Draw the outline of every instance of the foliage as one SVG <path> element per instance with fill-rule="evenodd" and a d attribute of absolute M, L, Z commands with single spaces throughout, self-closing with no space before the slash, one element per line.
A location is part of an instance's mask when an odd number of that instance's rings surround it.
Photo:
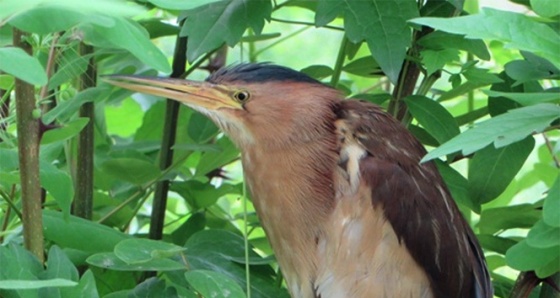
<path fill-rule="evenodd" d="M 172 70 L 168 57 L 176 37 L 189 36 L 186 50 L 176 52 L 172 61 L 187 56 L 189 66 L 177 75 L 203 79 L 205 69 L 241 60 L 279 62 L 298 69 L 357 98 L 383 105 L 432 151 L 423 160 L 434 160 L 466 218 L 470 221 L 486 254 L 497 297 L 506 297 L 512 291 L 518 271 L 534 271 L 539 278 L 557 275 L 560 270 L 560 156 L 559 29 L 560 11 L 557 4 L 546 0 L 520 1 L 531 14 L 487 8 L 464 11 L 462 1 L 410 0 L 320 1 L 216 0 L 176 1 L 165 0 L 131 1 L 5 0 L 0 15 L 0 283 L 1 297 L 122 297 L 127 296 L 198 297 L 288 297 L 287 291 L 252 205 L 244 207 L 237 148 L 207 118 L 182 106 L 178 111 L 175 142 L 171 149 L 159 146 L 163 137 L 171 133 L 163 120 L 169 108 L 163 101 L 108 86 L 99 80 L 96 86 L 84 87 L 83 81 L 96 80 L 94 68 L 100 74 L 168 75 Z M 48 252 L 45 267 L 23 247 L 22 202 L 22 194 L 13 90 L 16 78 L 36 86 L 37 109 L 29 112 L 42 122 L 39 158 L 43 216 L 41 224 Z M 78 164 L 85 160 L 93 161 L 93 218 L 78 218 L 72 205 L 77 195 Z M 162 242 L 146 239 L 156 184 L 170 179 Z M 30 33 L 26 40 L 33 48 L 31 55 L 10 45 L 14 28 Z M 92 124 L 93 151 L 90 156 L 77 145 Z M 314 36 L 328 34 L 323 44 L 308 46 L 309 30 Z M 171 166 L 161 166 L 160 157 L 172 151 Z M 82 114 L 85 105 L 92 107 L 95 117 Z M 80 51 L 81 43 L 94 47 L 91 53 Z M 288 49 L 295 49 L 296 56 L 280 56 Z M 333 63 L 322 62 L 320 53 L 324 52 Z M 224 44 L 233 48 L 227 56 Z M 333 45 L 333 36 L 341 42 Z"/>

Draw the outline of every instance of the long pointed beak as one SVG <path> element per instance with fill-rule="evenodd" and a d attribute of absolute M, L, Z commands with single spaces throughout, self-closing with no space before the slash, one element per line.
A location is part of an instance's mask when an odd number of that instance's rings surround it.
<path fill-rule="evenodd" d="M 179 79 L 152 77 L 144 77 L 124 75 L 112 75 L 101 78 L 106 82 L 119 87 L 142 93 L 173 99 L 196 108 L 203 108 L 209 110 L 217 110 L 221 108 L 242 109 L 242 105 L 234 100 L 229 96 L 229 92 L 222 86 L 204 82 L 191 81 Z"/>

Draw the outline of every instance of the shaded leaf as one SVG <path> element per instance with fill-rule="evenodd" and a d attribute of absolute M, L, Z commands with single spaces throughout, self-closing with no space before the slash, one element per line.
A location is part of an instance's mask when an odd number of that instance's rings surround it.
<path fill-rule="evenodd" d="M 40 163 L 40 179 L 41 185 L 55 200 L 62 211 L 65 219 L 68 219 L 70 215 L 71 204 L 74 196 L 74 186 L 71 178 L 67 172 L 61 170 L 49 163 L 42 161 Z"/>
<path fill-rule="evenodd" d="M 161 8 L 172 10 L 186 10 L 193 9 L 200 6 L 215 2 L 222 1 L 220 0 L 149 0 L 147 1 Z"/>
<path fill-rule="evenodd" d="M 306 74 L 311 77 L 316 79 L 319 80 L 323 79 L 332 75 L 333 71 L 334 70 L 330 67 L 325 65 L 312 65 L 307 67 L 300 70 L 300 72 Z"/>
<path fill-rule="evenodd" d="M 167 271 L 184 270 L 188 269 L 188 266 L 179 262 L 166 258 L 162 258 L 154 259 L 144 262 L 132 264 L 128 264 L 119 258 L 112 252 L 107 252 L 103 253 L 96 253 L 87 258 L 87 263 L 94 266 L 107 269 L 121 271 Z"/>
<path fill-rule="evenodd" d="M 460 151 L 465 155 L 468 155 L 487 146 L 492 143 L 498 148 L 508 145 L 523 139 L 532 134 L 541 132 L 550 125 L 550 123 L 560 117 L 560 107 L 552 104 L 538 104 L 513 110 L 480 123 L 474 127 L 464 132 L 427 154 L 421 161 L 424 162 L 441 156 Z"/>
<path fill-rule="evenodd" d="M 404 99 L 410 112 L 419 123 L 441 144 L 442 144 L 460 133 L 459 127 L 451 114 L 439 103 L 431 99 L 424 96 L 412 95 L 414 96 L 409 96 Z"/>
<path fill-rule="evenodd" d="M 480 232 L 484 234 L 493 234 L 499 231 L 516 228 L 531 228 L 541 217 L 541 212 L 536 206 L 529 204 L 518 205 L 486 209 L 482 211 L 479 223 Z"/>
<path fill-rule="evenodd" d="M 425 50 L 421 52 L 422 62 L 426 66 L 427 75 L 430 75 L 437 71 L 442 69 L 448 63 L 459 60 L 459 54 L 458 50 L 452 49 L 446 49 L 442 50 Z"/>
<path fill-rule="evenodd" d="M 227 164 L 231 162 L 239 156 L 239 152 L 229 138 L 220 138 L 216 143 L 220 148 L 220 152 L 205 152 L 200 159 L 199 163 L 196 167 L 196 175 L 200 176 L 205 175 L 211 171 Z"/>
<path fill-rule="evenodd" d="M 107 98 L 108 94 L 109 96 L 110 89 L 106 87 L 95 87 L 86 89 L 78 93 L 72 99 L 60 102 L 58 102 L 56 106 L 43 115 L 42 119 L 44 123 L 52 123 L 55 119 L 61 122 L 67 121 L 72 115 L 76 113 L 83 103 L 90 102 L 98 102 Z"/>
<path fill-rule="evenodd" d="M 480 214 L 480 204 L 470 198 L 468 190 L 469 181 L 458 172 L 449 165 L 445 163 L 440 160 L 435 161 L 437 167 L 453 198 L 456 202 Z"/>
<path fill-rule="evenodd" d="M 261 33 L 265 19 L 269 19 L 272 10 L 271 1 L 253 0 L 227 0 L 223 1 L 206 4 L 195 9 L 189 10 L 183 13 L 181 17 L 186 19 L 181 30 L 181 36 L 188 36 L 187 57 L 190 62 L 194 61 L 205 53 L 209 52 L 219 47 L 225 43 L 230 46 L 235 45 L 241 38 L 246 29 L 250 27 L 255 31 L 257 35 Z"/>
<path fill-rule="evenodd" d="M 29 56 L 26 52 L 19 48 L 15 47 L 5 47 L 0 49 L 0 70 L 12 75 L 33 85 L 43 85 L 47 83 L 47 77 L 44 69 L 36 57 Z"/>
<path fill-rule="evenodd" d="M 115 247 L 114 252 L 117 257 L 128 264 L 133 264 L 144 263 L 154 259 L 170 257 L 179 254 L 185 250 L 184 248 L 170 243 L 148 239 L 143 239 L 133 238 L 131 239 L 126 239 L 118 243 Z"/>
<path fill-rule="evenodd" d="M 60 61 L 57 66 L 56 71 L 49 80 L 48 86 L 49 90 L 51 90 L 72 79 L 77 77 L 86 71 L 89 60 L 94 55 L 92 54 L 81 56 L 78 53 L 74 48 L 70 48 L 62 53 L 59 59 Z"/>
<path fill-rule="evenodd" d="M 558 93 L 558 90 L 551 90 L 552 92 L 529 93 L 511 92 L 501 92 L 489 90 L 482 90 L 486 95 L 493 97 L 505 97 L 513 100 L 525 106 L 533 105 L 540 103 L 546 103 L 548 102 L 553 103 L 560 104 L 560 93 Z"/>
<path fill-rule="evenodd" d="M 418 44 L 425 48 L 434 50 L 453 49 L 466 51 L 473 54 L 483 60 L 490 60 L 490 54 L 484 42 L 478 39 L 468 39 L 463 36 L 440 31 L 435 31 L 425 36 L 418 40 Z"/>
<path fill-rule="evenodd" d="M 88 123 L 90 119 L 88 118 L 77 118 L 60 127 L 50 130 L 46 131 L 43 135 L 41 139 L 41 145 L 45 145 L 51 143 L 61 141 L 65 141 L 79 134 L 79 133 Z"/>
<path fill-rule="evenodd" d="M 365 76 L 367 77 L 377 75 L 381 75 L 382 73 L 380 69 L 378 64 L 373 57 L 369 56 L 365 56 L 367 57 L 362 57 L 351 62 L 343 66 L 342 70 L 349 73 L 361 76 Z"/>
<path fill-rule="evenodd" d="M 546 17 L 553 17 L 559 15 L 560 15 L 560 6 L 557 1 L 553 0 L 530 0 L 531 7 L 535 12 L 541 16 Z"/>
<path fill-rule="evenodd" d="M 551 61 L 556 65 L 560 65 L 560 57 L 557 53 L 560 46 L 560 37 L 555 31 L 545 24 L 536 21 L 525 15 L 518 13 L 497 10 L 488 8 L 483 8 L 479 14 L 450 18 L 419 18 L 411 20 L 412 23 L 428 26 L 436 29 L 455 34 L 466 35 L 467 38 L 500 40 L 504 42 L 506 47 L 513 48 L 536 53 Z M 539 32 L 539 34 L 532 34 L 532 32 Z"/>
<path fill-rule="evenodd" d="M 101 170 L 105 173 L 122 180 L 127 181 L 136 185 L 141 185 L 154 180 L 160 175 L 160 171 L 158 167 L 152 163 L 147 161 L 133 158 L 113 158 L 104 162 L 101 166 Z"/>
<path fill-rule="evenodd" d="M 479 204 L 484 204 L 498 197 L 507 187 L 521 168 L 527 158 L 533 149 L 535 142 L 533 137 L 529 137 L 524 140 L 497 149 L 490 145 L 483 149 L 478 151 L 471 160 L 468 178 L 469 184 L 468 188 L 471 200 Z"/>
<path fill-rule="evenodd" d="M 215 297 L 217 298 L 222 297 L 227 298 L 225 297 L 239 298 L 246 297 L 244 292 L 240 286 L 233 280 L 227 276 L 221 273 L 207 270 L 193 270 L 185 273 L 185 277 L 187 280 L 196 291 L 204 297 Z"/>
<path fill-rule="evenodd" d="M 64 220 L 60 212 L 49 210 L 43 210 L 43 224 L 44 234 L 46 239 L 53 242 L 62 247 L 78 249 L 87 252 L 101 252 L 112 251 L 115 245 L 119 242 L 130 237 L 109 227 L 87 220 L 78 217 L 70 216 L 69 220 Z M 88 241 L 83 241 L 86 234 Z"/>
<path fill-rule="evenodd" d="M 515 240 L 510 239 L 498 236 L 491 235 L 487 234 L 477 234 L 477 238 L 481 246 L 486 250 L 490 250 L 496 252 L 500 254 L 505 254 L 508 249 L 517 243 Z"/>
<path fill-rule="evenodd" d="M 523 60 L 516 60 L 506 63 L 504 67 L 506 74 L 517 82 L 513 86 L 530 81 L 544 79 L 558 79 L 560 76 L 560 70 L 549 61 L 543 58 L 529 52 L 522 51 L 521 53 L 525 59 Z"/>

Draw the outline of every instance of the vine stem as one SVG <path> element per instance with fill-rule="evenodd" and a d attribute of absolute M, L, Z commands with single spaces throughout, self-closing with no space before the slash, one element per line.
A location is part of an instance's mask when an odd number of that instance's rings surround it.
<path fill-rule="evenodd" d="M 345 35 L 343 35 L 338 53 L 330 83 L 331 85 L 332 86 L 336 88 L 339 82 L 345 57 L 346 50 L 347 44 L 347 39 Z"/>

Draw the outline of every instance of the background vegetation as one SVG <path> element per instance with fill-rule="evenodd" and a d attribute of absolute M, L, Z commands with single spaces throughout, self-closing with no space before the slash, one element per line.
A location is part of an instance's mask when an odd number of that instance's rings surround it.
<path fill-rule="evenodd" d="M 270 61 L 298 69 L 343 91 L 349 96 L 380 104 L 407 126 L 431 151 L 425 159 L 434 159 L 460 208 L 473 227 L 485 251 L 497 296 L 558 297 L 558 292 L 546 284 L 558 284 L 560 267 L 559 96 L 560 61 L 559 4 L 552 0 L 491 1 L 502 9 L 480 8 L 477 1 L 447 0 L 288 1 L 248 0 L 140 0 L 134 1 L 2 0 L 0 16 L 0 167 L 0 297 L 288 297 L 287 291 L 250 201 L 245 200 L 237 149 L 208 119 L 178 104 L 114 88 L 99 81 L 99 75 L 116 73 L 201 78 L 222 65 L 246 61 Z"/>

